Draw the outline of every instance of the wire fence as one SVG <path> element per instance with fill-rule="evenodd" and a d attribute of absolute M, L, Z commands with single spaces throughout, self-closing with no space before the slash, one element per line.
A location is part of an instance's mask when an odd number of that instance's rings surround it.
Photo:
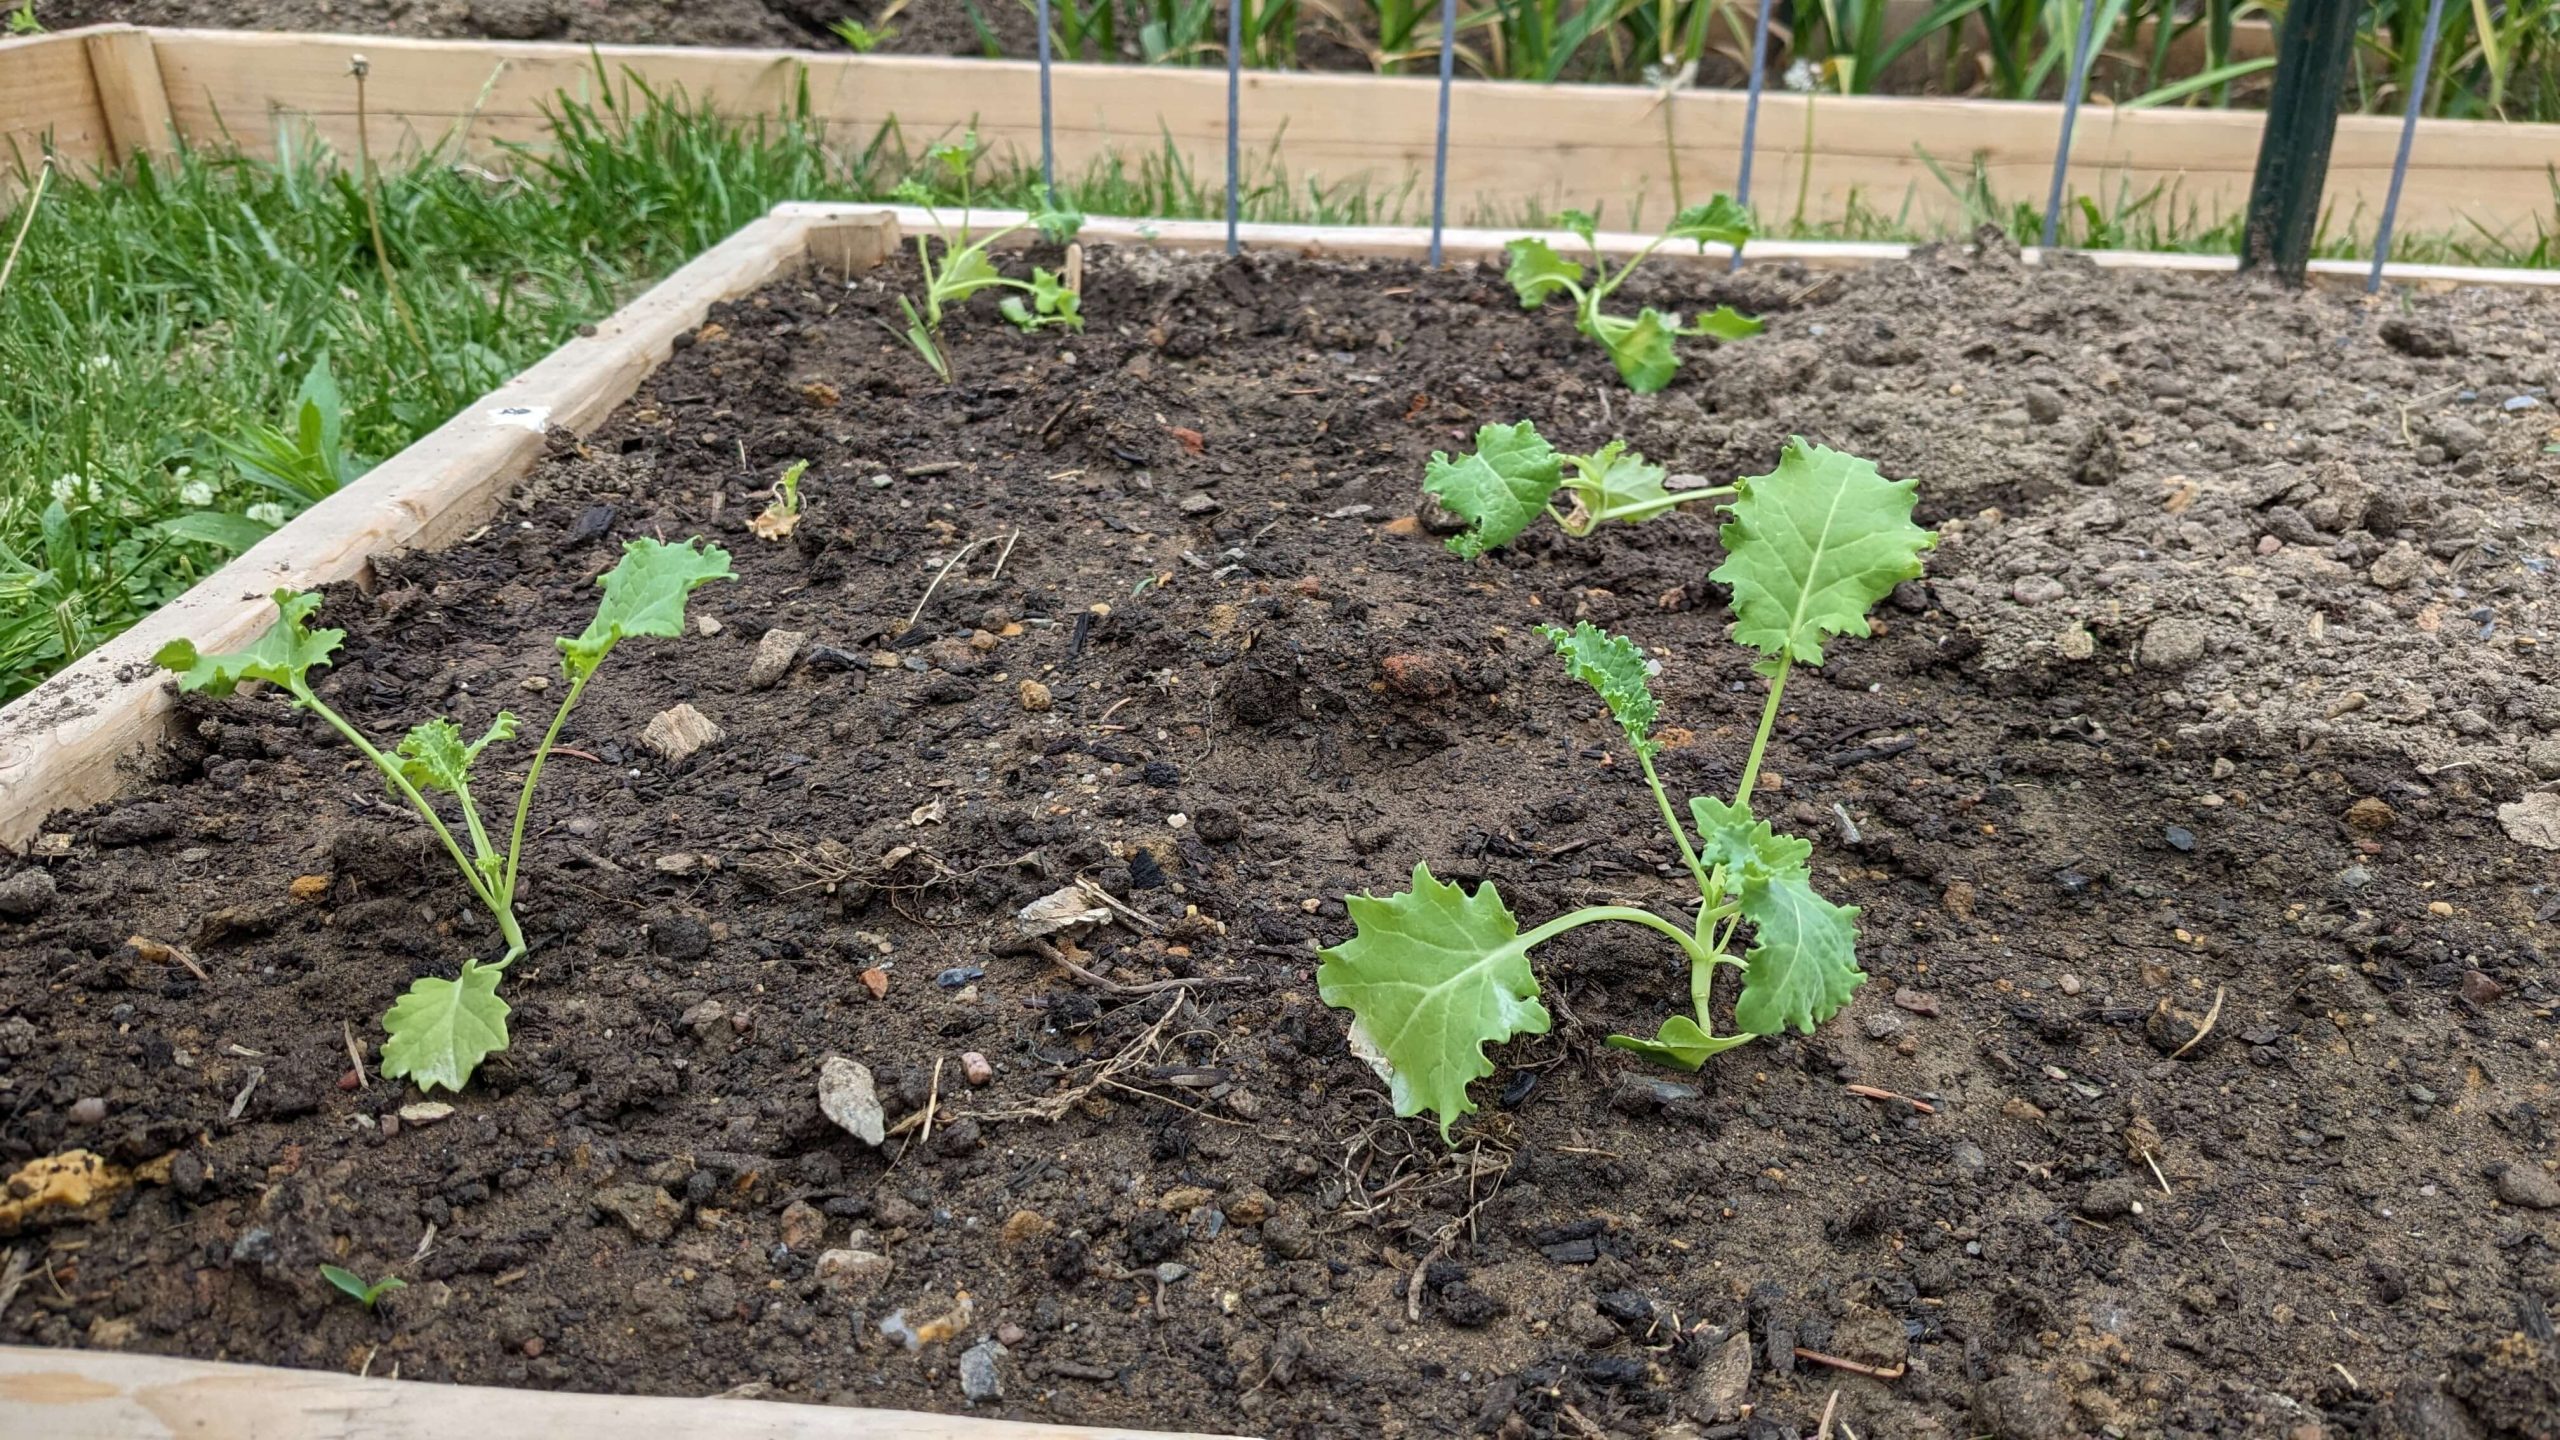
<path fill-rule="evenodd" d="M 2058 250 L 2078 115 L 2084 104 L 2092 61 L 2098 0 L 2082 0 L 2069 61 L 2054 160 L 2042 219 L 2041 248 Z M 2367 290 L 2379 290 L 2390 256 L 2395 223 L 2442 24 L 2443 0 L 2429 0 L 2413 84 L 2410 88 L 2386 196 L 2379 216 Z M 1436 267 L 1444 262 L 1452 93 L 1458 24 L 1456 0 L 1440 0 L 1436 117 L 1432 167 L 1429 263 Z M 1243 3 L 1226 5 L 1226 112 L 1224 182 L 1227 254 L 1241 252 L 1241 122 L 1243 110 Z M 1774 0 L 1757 0 L 1734 198 L 1747 209 L 1750 202 Z M 1042 186 L 1054 203 L 1055 169 L 1051 0 L 1037 0 Z M 2324 137 L 2317 168 L 2327 168 Z M 1744 258 L 1737 251 L 1731 262 L 1738 268 Z M 2334 0 L 2352 6 L 2361 0 Z"/>

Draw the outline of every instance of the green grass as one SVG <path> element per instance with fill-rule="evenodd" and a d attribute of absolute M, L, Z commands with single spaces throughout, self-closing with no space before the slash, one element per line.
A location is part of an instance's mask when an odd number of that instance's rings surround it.
<path fill-rule="evenodd" d="M 204 576 L 335 480 L 393 453 L 659 276 L 784 199 L 880 199 L 908 180 L 950 185 L 922 161 L 931 140 L 889 126 L 856 142 L 823 133 L 798 111 L 745 125 L 628 83 L 603 104 L 560 103 L 553 147 L 519 154 L 505 173 L 430 154 L 387 167 L 378 178 L 382 236 L 399 289 L 387 288 L 373 248 L 361 168 L 289 138 L 271 161 L 200 148 L 104 176 L 54 175 L 36 207 L 0 218 L 0 247 L 25 224 L 25 243 L 0 299 L 0 530 L 0 699 L 20 693 Z M 1219 176 L 1196 173 L 1169 142 L 1073 176 L 1062 198 L 1089 214 L 1215 219 L 1224 213 Z M 1398 224 L 1428 214 L 1417 185 L 1315 184 L 1287 172 L 1277 145 L 1248 164 L 1242 206 L 1247 219 L 1324 224 Z M 2079 244 L 2229 253 L 2235 228 L 2157 192 L 2075 204 L 2066 233 Z M 2400 258 L 2527 266 L 2555 263 L 2548 229 L 2529 237 L 2410 237 Z M 1905 196 L 1892 208 L 1856 204 L 1844 220 L 1819 226 L 1764 216 L 1773 233 L 1856 239 L 1936 239 Z M 1941 175 L 1970 218 L 2031 238 L 2040 220 L 2032 206 L 2001 200 L 1976 176 Z M 979 204 L 1034 208 L 1035 156 L 991 155 L 976 176 Z M 324 357 L 342 408 L 330 443 L 299 441 L 300 394 Z M 1549 216 L 1476 207 L 1459 219 L 1492 226 L 1546 224 Z M 2340 224 L 2322 253 L 2352 255 L 2356 227 Z"/>

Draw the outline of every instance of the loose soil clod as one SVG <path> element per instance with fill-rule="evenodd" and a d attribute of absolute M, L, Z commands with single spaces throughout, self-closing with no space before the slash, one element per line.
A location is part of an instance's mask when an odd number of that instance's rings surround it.
<path fill-rule="evenodd" d="M 2367 1424 L 2543 1425 L 2529 1316 L 2550 1301 L 2552 900 L 2498 807 L 2526 804 L 2560 720 L 2551 648 L 2560 461 L 2518 395 L 2551 389 L 2552 304 L 2500 294 L 2407 301 L 2452 346 L 2395 349 L 2364 306 L 2202 280 L 2021 269 L 1996 245 L 1812 283 L 1780 271 L 1639 276 L 1636 301 L 1768 313 L 1767 336 L 1695 356 L 1660 396 L 1630 398 L 1560 316 L 1524 315 L 1494 272 L 1096 252 L 1085 276 L 1086 335 L 1025 337 L 971 311 L 946 336 L 961 383 L 943 388 L 880 332 L 904 273 L 795 281 L 738 305 L 468 545 L 376 564 L 400 617 L 345 588 L 321 617 L 351 637 L 324 689 L 372 734 L 441 712 L 484 722 L 592 607 L 594 566 L 626 535 L 740 531 L 783 463 L 814 461 L 787 541 L 734 545 L 743 582 L 696 600 L 710 626 L 599 682 L 568 737 L 598 761 L 544 772 L 511 1045 L 430 1125 L 393 1088 L 340 1089 L 348 1044 L 416 974 L 450 975 L 494 937 L 325 731 L 266 696 L 202 704 L 153 776 L 0 878 L 0 1171 L 76 1148 L 168 1179 L 31 1221 L 0 1335 L 510 1385 L 783 1397 L 1275 1435 L 1670 1433 L 1752 1420 L 1878 1436 L 2353 1433 Z M 1426 1122 L 1399 1122 L 1313 991 L 1314 948 L 1346 934 L 1341 895 L 1397 885 L 1412 856 L 1541 911 L 1669 893 L 1651 802 L 1530 627 L 1587 618 L 1679 656 L 1665 710 L 1696 720 L 1659 763 L 1694 794 L 1728 787 L 1752 726 L 1748 662 L 1723 643 L 1714 517 L 1693 511 L 1578 541 L 1541 533 L 1471 569 L 1410 523 L 1424 456 L 1521 417 L 1580 447 L 1618 435 L 1686 474 L 1759 473 L 1797 432 L 1915 477 L 1943 549 L 1779 716 L 1764 790 L 1862 921 L 1868 984 L 1841 1020 L 1670 1077 L 1598 1045 L 1679 1000 L 1673 956 L 1577 938 L 1551 956 L 1555 1033 L 1506 1046 L 1453 1155 Z M 320 1261 L 395 1268 L 411 1285 L 372 1317 L 324 1291 Z M 860 1140 L 814 1101 L 830 1062 L 857 1054 L 873 1082 Z M 690 705 L 727 734 L 675 763 L 641 745 L 651 716 Z M 1060 893 L 1088 929 L 1022 939 L 1015 915 Z M 795 667 L 753 689 L 749 662 L 774 632 L 806 632 Z M 126 944 L 134 935 L 196 936 L 194 973 Z"/>

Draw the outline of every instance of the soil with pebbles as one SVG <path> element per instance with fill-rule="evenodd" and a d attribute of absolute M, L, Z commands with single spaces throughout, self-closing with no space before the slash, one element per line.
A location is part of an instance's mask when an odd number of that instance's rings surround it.
<path fill-rule="evenodd" d="M 85 1147 L 147 1177 L 99 1209 L 38 1219 L 0 1337 L 508 1385 L 834 1401 L 1280 1436 L 1806 1436 L 1829 1406 L 1863 1436 L 2550 1436 L 2560 1424 L 2551 856 L 2509 830 L 2560 768 L 2551 302 L 2509 294 L 2298 296 L 2221 279 L 2024 268 L 1998 243 L 1842 275 L 1662 270 L 1635 290 L 1683 308 L 1728 300 L 1771 317 L 1763 338 L 1695 355 L 1670 390 L 1631 397 L 1560 314 L 1522 314 L 1493 270 L 1095 253 L 1083 336 L 1019 336 L 979 306 L 954 321 L 946 388 L 884 330 L 909 269 L 795 279 L 718 312 L 608 425 L 553 452 L 495 525 L 327 598 L 348 640 L 323 692 L 378 736 L 434 714 L 530 710 L 622 538 L 707 533 L 734 551 L 741 579 L 700 593 L 704 633 L 618 653 L 542 780 L 511 1048 L 442 1116 L 348 1064 L 400 988 L 488 950 L 492 932 L 346 747 L 269 695 L 189 703 L 183 736 L 123 803 L 53 820 L 54 840 L 0 881 L 0 1165 Z M 1678 907 L 1677 859 L 1605 720 L 1530 631 L 1580 615 L 1659 647 L 1675 789 L 1728 788 L 1757 716 L 1757 682 L 1725 631 L 1710 514 L 1456 561 L 1414 513 L 1424 458 L 1523 415 L 1575 448 L 1619 435 L 1687 474 L 1757 473 L 1798 432 L 1914 477 L 1944 543 L 1876 627 L 1789 688 L 1763 805 L 1812 840 L 1825 887 L 1862 907 L 1868 985 L 1832 1024 L 1668 1075 L 1598 1043 L 1684 1001 L 1677 958 L 1643 936 L 1576 931 L 1540 956 L 1557 1032 L 1504 1046 L 1452 1151 L 1425 1121 L 1397 1121 L 1313 988 L 1313 948 L 1346 935 L 1343 893 L 1396 888 L 1414 862 L 1501 892 L 1527 918 L 1604 898 Z M 1013 911 L 1083 875 L 1128 907 L 1057 962 L 1015 938 Z M 841 1054 L 872 1069 L 893 1137 L 873 1151 L 819 1112 L 820 1063 Z M 778 544 L 745 531 L 773 474 L 812 460 L 798 531 Z M 680 701 L 723 734 L 678 764 L 636 738 Z M 410 1281 L 369 1316 L 318 1278 L 322 1260 Z M 894 1335 L 954 1310 L 969 1312 L 914 1354 Z M 133 936 L 186 946 L 206 980 Z"/>

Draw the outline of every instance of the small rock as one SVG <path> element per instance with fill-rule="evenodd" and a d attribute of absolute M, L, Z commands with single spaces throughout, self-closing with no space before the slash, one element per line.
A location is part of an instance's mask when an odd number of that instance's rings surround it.
<path fill-rule="evenodd" d="M 2163 838 L 2171 848 L 2182 853 L 2190 853 L 2195 849 L 2196 839 L 2192 831 L 2183 826 L 2171 825 L 2164 828 Z"/>
<path fill-rule="evenodd" d="M 1166 1261 L 1158 1264 L 1154 1267 L 1153 1274 L 1160 1284 L 1175 1284 L 1187 1278 L 1192 1272 L 1190 1267 L 1179 1262 Z"/>
<path fill-rule="evenodd" d="M 2121 1216 L 2144 1214 L 2143 1188 L 2135 1181 L 2124 1176 L 2096 1181 L 2085 1190 L 2080 1206 L 2080 1213 L 2093 1219 L 2109 1219 Z"/>
<path fill-rule="evenodd" d="M 1988 1156 L 1979 1146 L 1970 1141 L 1959 1140 L 1950 1150 L 1950 1160 L 1960 1170 L 1969 1175 L 1979 1176 L 1988 1165 Z"/>
<path fill-rule="evenodd" d="M 92 835 L 99 846 L 110 848 L 142 844 L 167 839 L 178 832 L 181 817 L 172 806 L 153 803 L 138 803 L 125 806 L 100 819 Z"/>
<path fill-rule="evenodd" d="M 2155 620 L 2146 628 L 2139 647 L 2139 663 L 2146 669 L 2165 671 L 2183 670 L 2204 657 L 2210 634 L 2201 622 L 2187 617 L 2171 616 Z"/>
<path fill-rule="evenodd" d="M 1004 1392 L 997 1362 L 1009 1353 L 1002 1344 L 993 1339 L 986 1339 L 964 1351 L 959 1359 L 958 1368 L 963 1395 L 971 1405 L 1001 1398 Z"/>
<path fill-rule="evenodd" d="M 2348 828 L 2370 834 L 2378 834 L 2390 828 L 2397 819 L 2396 813 L 2390 805 L 2378 798 L 2369 796 L 2358 799 L 2349 806 L 2343 817 Z"/>
<path fill-rule="evenodd" d="M 2145 1033 L 2148 1040 L 2161 1054 L 2185 1060 L 2200 1060 L 2214 1049 L 2223 1033 L 2218 1026 L 2209 1032 L 2204 1027 L 2203 1017 L 2188 1012 L 2163 999 L 2145 1019 Z"/>
<path fill-rule="evenodd" d="M 778 628 L 767 631 L 760 641 L 749 666 L 746 683 L 750 689 L 764 689 L 775 685 L 787 674 L 809 636 L 808 632 Z"/>
<path fill-rule="evenodd" d="M 827 1225 L 827 1218 L 823 1212 L 805 1200 L 795 1200 L 786 1207 L 782 1214 L 780 1229 L 782 1244 L 795 1252 L 807 1252 L 815 1249 L 823 1239 Z"/>
<path fill-rule="evenodd" d="M 676 960 L 701 959 L 711 950 L 711 933 L 708 924 L 691 916 L 671 915 L 653 919 L 648 927 L 652 949 L 663 957 Z"/>
<path fill-rule="evenodd" d="M 894 1262 L 884 1255 L 862 1249 L 833 1249 L 819 1254 L 813 1268 L 815 1277 L 831 1297 L 849 1306 L 857 1307 L 874 1297 L 883 1289 L 894 1271 Z"/>
<path fill-rule="evenodd" d="M 1570 1307 L 1562 1319 L 1561 1326 L 1570 1337 L 1587 1348 L 1601 1348 L 1617 1343 L 1622 1337 L 1618 1325 L 1602 1314 L 1590 1302 L 1578 1302 Z"/>
<path fill-rule="evenodd" d="M 2398 590 L 2426 574 L 2426 561 L 2406 540 L 2394 543 L 2371 563 L 2367 572 L 2370 583 L 2386 590 Z"/>
<path fill-rule="evenodd" d="M 1169 1188 L 1158 1198 L 1157 1207 L 1162 1212 L 1175 1215 L 1186 1215 L 1214 1200 L 1214 1192 L 1204 1187 L 1187 1185 Z"/>
<path fill-rule="evenodd" d="M 1037 713 L 1050 710 L 1054 702 L 1050 688 L 1041 681 L 1026 679 L 1020 683 L 1018 690 L 1019 704 L 1024 711 Z"/>
<path fill-rule="evenodd" d="M 2066 412 L 2066 404 L 2063 397 L 2049 386 L 2029 385 L 2024 388 L 2022 396 L 2027 414 L 2036 424 L 2051 424 L 2060 420 Z"/>
<path fill-rule="evenodd" d="M 2499 805 L 2497 812 L 2498 819 L 2509 837 L 2517 843 L 2544 850 L 2560 850 L 2560 793 L 2535 792 L 2514 803 Z"/>
<path fill-rule="evenodd" d="M 433 1124 L 448 1118 L 454 1113 L 454 1106 L 441 1102 L 420 1102 L 401 1106 L 397 1112 L 398 1117 L 404 1124 L 421 1127 Z"/>
<path fill-rule="evenodd" d="M 2061 599 L 2067 592 L 2062 583 L 2053 577 L 2041 574 L 2030 574 L 2016 579 L 2011 586 L 2012 597 L 2021 604 L 2038 605 Z"/>
<path fill-rule="evenodd" d="M 1223 507 L 1215 497 L 1204 492 L 1196 492 L 1180 500 L 1178 507 L 1183 514 L 1195 516 L 1204 516 L 1218 513 Z"/>
<path fill-rule="evenodd" d="M 994 1079 L 991 1064 L 983 1054 L 971 1050 L 960 1057 L 964 1075 L 968 1084 L 972 1086 L 984 1086 Z"/>
<path fill-rule="evenodd" d="M 2477 425 L 2457 416 L 2447 416 L 2437 420 L 2428 430 L 2428 436 L 2452 458 L 2458 459 L 2481 449 L 2487 444 L 2487 438 Z"/>
<path fill-rule="evenodd" d="M 69 1117 L 74 1124 L 93 1125 L 102 1122 L 108 1115 L 107 1101 L 100 1097 L 85 1097 L 78 1100 L 70 1107 Z"/>
<path fill-rule="evenodd" d="M 1712 1422 L 1728 1421 L 1739 1415 L 1743 1399 L 1748 1390 L 1752 1369 L 1752 1345 L 1748 1332 L 1738 1331 L 1724 1339 L 1698 1371 L 1693 1386 L 1696 1408 Z"/>
<path fill-rule="evenodd" d="M 51 873 L 43 869 L 29 869 L 0 882 L 0 918 L 21 921 L 37 918 L 50 910 L 57 898 L 57 885 Z"/>
<path fill-rule="evenodd" d="M 2378 328 L 2379 337 L 2390 347 L 2417 358 L 2440 358 L 2458 353 L 2461 347 L 2451 327 L 2438 320 L 2420 317 L 2394 316 L 2382 321 Z"/>
<path fill-rule="evenodd" d="M 2495 1003 L 2504 993 L 2503 987 L 2489 976 L 2477 970 L 2467 970 L 2460 981 L 2459 992 L 2464 1000 L 2476 1006 L 2485 1007 Z"/>
<path fill-rule="evenodd" d="M 2545 738 L 2534 741 L 2526 750 L 2526 764 L 2537 777 L 2543 779 L 2560 779 L 2560 738 Z M 0 906 L 5 906 L 6 886 L 0 886 Z M 0 908 L 0 914 L 7 913 L 5 908 Z"/>
<path fill-rule="evenodd" d="M 972 985 L 976 981 L 985 977 L 984 968 L 969 966 L 954 966 L 936 973 L 935 982 L 938 987 L 950 990 L 958 990 Z"/>
<path fill-rule="evenodd" d="M 2499 1200 L 2518 1207 L 2540 1210 L 2560 1209 L 2560 1183 L 2538 1165 L 2525 1162 L 2512 1162 L 2501 1165 L 2495 1178 L 2495 1192 Z"/>
<path fill-rule="evenodd" d="M 1000 1244 L 1007 1250 L 1016 1250 L 1038 1243 L 1055 1232 L 1056 1224 L 1037 1211 L 1022 1208 L 1009 1216 L 999 1231 Z"/>
<path fill-rule="evenodd" d="M 1909 1021 L 1901 1015 L 1888 1011 L 1879 1011 L 1865 1016 L 1861 1024 L 1862 1031 L 1869 1039 L 1879 1041 L 1891 1041 L 1903 1035 L 1909 1029 Z"/>
<path fill-rule="evenodd" d="M 592 1201 L 594 1208 L 620 1221 L 634 1237 L 645 1243 L 660 1243 L 671 1237 L 683 1214 L 683 1205 L 658 1186 L 634 1184 L 608 1187 L 596 1193 Z"/>
<path fill-rule="evenodd" d="M 878 1147 L 885 1139 L 885 1119 L 870 1070 L 864 1064 L 839 1056 L 830 1056 L 822 1063 L 818 1084 L 819 1106 L 828 1119 L 869 1146 Z"/>
<path fill-rule="evenodd" d="M 681 703 L 660 713 L 649 722 L 638 740 L 641 745 L 671 764 L 680 763 L 710 744 L 724 737 L 725 731 L 688 703 Z"/>
<path fill-rule="evenodd" d="M 1262 1224 L 1273 1212 L 1273 1200 L 1267 1192 L 1257 1187 L 1248 1187 L 1230 1195 L 1222 1208 L 1228 1222 L 1233 1225 L 1249 1226 Z"/>
<path fill-rule="evenodd" d="M 1313 1253 L 1316 1238 L 1307 1222 L 1293 1215 L 1282 1214 L 1271 1217 L 1261 1228 L 1265 1245 L 1274 1253 L 1285 1259 L 1303 1259 Z"/>
<path fill-rule="evenodd" d="M 1932 1017 L 1940 1014 L 1940 1003 L 1934 995 L 1907 987 L 1897 989 L 1892 997 L 1892 1002 L 1895 1006 L 1908 1012 L 1926 1017 Z"/>

